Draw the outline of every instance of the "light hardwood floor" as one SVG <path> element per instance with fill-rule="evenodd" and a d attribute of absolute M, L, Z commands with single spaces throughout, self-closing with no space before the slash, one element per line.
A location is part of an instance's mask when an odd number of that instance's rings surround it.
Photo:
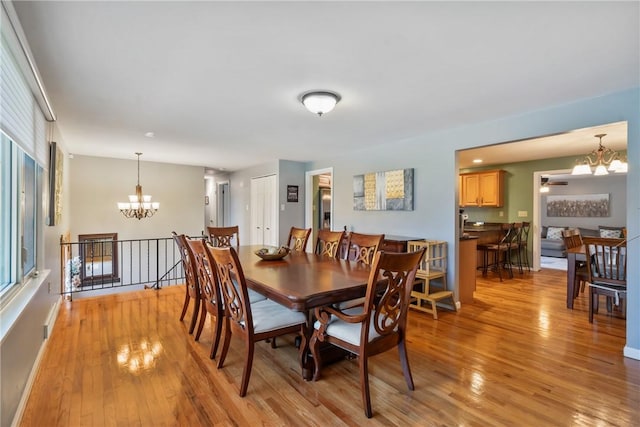
<path fill-rule="evenodd" d="M 81 300 L 64 304 L 49 341 L 22 420 L 22 426 L 93 426 L 132 425 L 157 426 L 334 425 L 543 426 L 640 425 L 640 361 L 622 357 L 625 340 L 624 320 L 601 313 L 592 324 L 587 323 L 587 295 L 580 295 L 573 311 L 565 308 L 565 271 L 545 270 L 538 273 L 526 273 L 500 283 L 497 278 L 479 279 L 474 305 L 465 305 L 457 314 L 441 310 L 437 322 L 428 314 L 412 311 L 409 317 L 408 349 L 415 385 L 413 393 L 406 388 L 396 350 L 372 358 L 369 363 L 374 417 L 369 420 L 363 414 L 356 360 L 344 360 L 325 368 L 320 382 L 306 382 L 301 379 L 292 337 L 278 340 L 278 349 L 271 349 L 268 343 L 258 343 L 247 396 L 241 399 L 237 393 L 243 366 L 243 344 L 234 338 L 224 368 L 219 371 L 208 357 L 211 332 L 208 321 L 199 343 L 187 333 L 188 321 L 178 322 L 184 291 L 182 286 Z"/>

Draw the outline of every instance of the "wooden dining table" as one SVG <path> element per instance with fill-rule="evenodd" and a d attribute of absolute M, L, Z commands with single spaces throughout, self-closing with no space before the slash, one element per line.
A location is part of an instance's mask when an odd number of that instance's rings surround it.
<path fill-rule="evenodd" d="M 248 287 L 274 301 L 293 310 L 307 313 L 308 322 L 304 339 L 300 351 L 303 377 L 310 379 L 313 368 L 313 362 L 310 357 L 308 347 L 309 340 L 313 330 L 313 309 L 319 307 L 365 296 L 369 276 L 370 268 L 359 263 L 303 252 L 292 252 L 281 260 L 263 260 L 254 253 L 263 246 L 239 246 L 237 250 Z"/>
<path fill-rule="evenodd" d="M 573 309 L 575 291 L 574 287 L 575 285 L 576 267 L 579 262 L 586 262 L 586 249 L 584 245 L 580 245 L 572 248 L 567 249 L 567 291 L 566 304 L 568 309 Z"/>

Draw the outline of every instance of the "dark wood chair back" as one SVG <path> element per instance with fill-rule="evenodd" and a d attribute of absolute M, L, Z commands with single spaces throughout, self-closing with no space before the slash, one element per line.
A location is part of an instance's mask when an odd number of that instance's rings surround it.
<path fill-rule="evenodd" d="M 583 243 L 581 235 L 579 229 L 572 228 L 574 229 L 566 229 L 562 230 L 562 234 L 565 245 L 568 250 L 572 248 L 581 246 Z"/>
<path fill-rule="evenodd" d="M 315 247 L 315 253 L 321 255 L 325 255 L 330 257 L 337 258 L 345 235 L 344 231 L 319 230 L 317 236 Z"/>
<path fill-rule="evenodd" d="M 267 299 L 256 304 L 253 311 L 251 304 L 245 276 L 236 252 L 232 246 L 225 248 L 211 248 L 210 253 L 213 257 L 220 291 L 224 299 L 224 315 L 226 332 L 221 355 L 218 361 L 218 368 L 222 368 L 229 348 L 230 340 L 232 335 L 239 335 L 245 343 L 245 364 L 239 393 L 241 397 L 246 395 L 252 367 L 255 342 L 291 333 L 302 333 L 306 323 L 306 315 L 300 312 L 294 312 L 279 304 Z"/>
<path fill-rule="evenodd" d="M 193 255 L 187 243 L 187 237 L 183 234 L 178 235 L 174 230 L 172 236 L 180 252 L 181 260 L 186 280 L 186 287 L 185 298 L 180 318 L 182 322 L 190 304 L 190 299 L 194 297 L 194 309 L 189 327 L 189 333 L 191 334 L 195 327 L 200 306 L 200 288 L 197 275 L 195 269 L 195 262 L 193 258 Z"/>
<path fill-rule="evenodd" d="M 347 238 L 347 243 L 346 260 L 355 261 L 367 265 L 371 265 L 375 254 L 380 248 L 384 239 L 384 234 L 365 234 L 350 232 Z"/>
<path fill-rule="evenodd" d="M 371 417 L 372 413 L 368 377 L 368 357 L 387 351 L 395 347 L 399 348 L 402 369 L 408 388 L 413 391 L 414 386 L 409 364 L 405 339 L 406 335 L 406 322 L 412 290 L 418 265 L 425 252 L 424 247 L 421 251 L 406 253 L 389 253 L 380 251 L 375 254 L 369 279 L 363 309 L 356 314 L 341 311 L 331 306 L 316 308 L 315 315 L 318 320 L 310 342 L 312 354 L 315 361 L 314 381 L 319 378 L 322 364 L 320 349 L 320 342 L 330 343 L 357 355 L 360 366 L 362 397 L 366 416 Z"/>
<path fill-rule="evenodd" d="M 239 236 L 239 226 L 230 226 L 228 227 L 207 227 L 208 234 L 211 245 L 215 247 L 229 247 L 234 246 L 239 247 L 240 243 Z"/>
<path fill-rule="evenodd" d="M 216 318 L 215 327 L 210 354 L 210 358 L 215 358 L 220 338 L 222 334 L 223 316 L 223 307 L 216 278 L 216 272 L 213 263 L 213 259 L 209 251 L 209 245 L 204 238 L 195 240 L 188 239 L 187 242 L 193 255 L 195 268 L 200 286 L 200 294 L 203 302 L 200 316 L 200 320 L 195 338 L 198 340 L 203 329 L 207 313 Z"/>
<path fill-rule="evenodd" d="M 312 230 L 311 228 L 304 229 L 302 228 L 291 227 L 291 229 L 287 241 L 288 247 L 294 252 L 304 252 L 306 248 L 308 240 Z"/>
<path fill-rule="evenodd" d="M 584 236 L 583 241 L 585 246 L 586 254 L 589 288 L 589 322 L 592 323 L 594 314 L 598 311 L 599 295 L 606 295 L 608 302 L 613 302 L 618 306 L 626 300 L 627 290 L 627 256 L 626 239 L 620 238 L 598 238 Z"/>

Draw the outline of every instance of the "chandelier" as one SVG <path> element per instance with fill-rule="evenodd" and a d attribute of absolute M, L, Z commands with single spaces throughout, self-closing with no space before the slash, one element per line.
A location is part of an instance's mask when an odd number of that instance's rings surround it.
<path fill-rule="evenodd" d="M 622 160 L 620 154 L 613 150 L 602 145 L 602 138 L 607 134 L 598 134 L 594 136 L 599 139 L 599 147 L 581 159 L 578 159 L 571 173 L 573 175 L 583 175 L 592 174 L 592 168 L 595 167 L 593 175 L 597 176 L 606 175 L 610 172 L 621 173 L 627 172 L 628 165 L 627 162 Z"/>
<path fill-rule="evenodd" d="M 320 116 L 331 111 L 340 100 L 341 98 L 337 93 L 326 91 L 315 91 L 306 93 L 301 96 L 301 101 L 306 108 L 311 112 Z"/>
<path fill-rule="evenodd" d="M 140 155 L 143 153 L 136 152 L 138 165 L 137 164 L 138 174 L 138 179 L 136 187 L 136 195 L 129 195 L 129 202 L 123 203 L 117 203 L 119 211 L 127 218 L 135 218 L 139 220 L 143 218 L 152 217 L 159 208 L 159 202 L 151 202 L 152 195 L 143 195 L 140 183 Z"/>

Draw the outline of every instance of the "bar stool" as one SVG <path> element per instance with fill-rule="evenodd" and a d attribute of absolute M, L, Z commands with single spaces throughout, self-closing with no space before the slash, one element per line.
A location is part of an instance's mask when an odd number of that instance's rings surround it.
<path fill-rule="evenodd" d="M 477 249 L 482 252 L 483 258 L 483 276 L 486 276 L 489 267 L 494 266 L 498 273 L 501 282 L 502 280 L 503 282 L 502 271 L 505 266 L 511 279 L 513 277 L 513 273 L 509 259 L 512 248 L 513 223 L 503 223 L 500 229 L 503 233 L 501 238 L 498 242 L 478 244 Z M 493 262 L 489 264 L 489 253 L 493 254 Z"/>

